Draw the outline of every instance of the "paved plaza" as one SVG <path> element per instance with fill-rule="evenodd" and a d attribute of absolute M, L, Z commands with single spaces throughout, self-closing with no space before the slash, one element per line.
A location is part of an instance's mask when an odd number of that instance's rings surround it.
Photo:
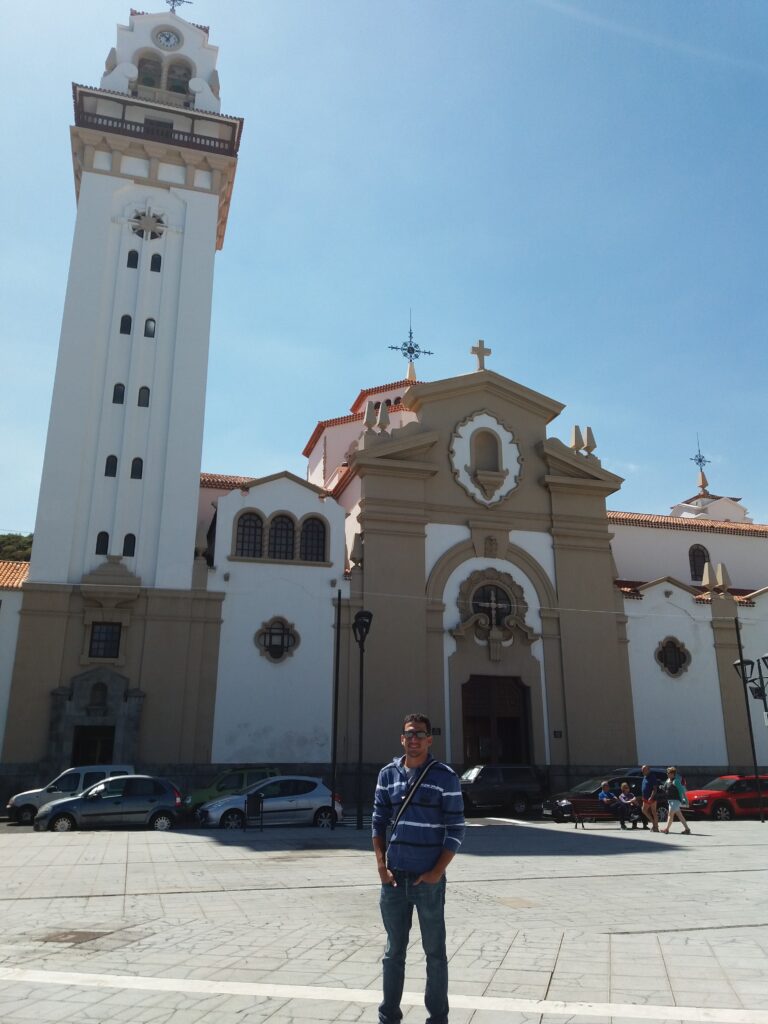
<path fill-rule="evenodd" d="M 368 834 L 345 827 L 332 833 L 309 829 L 277 829 L 236 833 L 215 831 L 36 833 L 1 827 L 0 850 L 3 865 L 0 1024 L 66 1022 L 134 1024 L 307 1024 L 314 1022 L 376 1022 L 383 940 L 377 904 L 379 886 Z M 536 1024 L 681 1021 L 720 1024 L 768 1024 L 768 824 L 693 822 L 694 835 L 657 835 L 599 823 L 578 832 L 572 826 L 487 819 L 470 822 L 463 850 L 450 869 L 447 913 L 452 1024 Z M 406 1022 L 423 1022 L 424 963 L 414 925 L 403 1009 Z"/>

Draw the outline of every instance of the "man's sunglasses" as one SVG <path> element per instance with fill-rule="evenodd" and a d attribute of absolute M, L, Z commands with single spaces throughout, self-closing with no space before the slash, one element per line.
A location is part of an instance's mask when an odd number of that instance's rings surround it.
<path fill-rule="evenodd" d="M 427 738 L 431 734 L 425 730 L 408 730 L 403 732 L 404 738 L 409 739 L 417 739 L 422 740 Z"/>

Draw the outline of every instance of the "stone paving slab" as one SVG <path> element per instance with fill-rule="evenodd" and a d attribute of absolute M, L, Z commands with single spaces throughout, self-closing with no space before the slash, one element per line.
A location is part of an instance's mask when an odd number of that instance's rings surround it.
<path fill-rule="evenodd" d="M 376 1022 L 383 940 L 377 905 L 378 883 L 368 835 L 353 830 L 276 829 L 243 833 L 206 831 L 40 834 L 0 827 L 0 852 L 5 868 L 0 894 L 0 1022 L 117 1021 L 129 1024 L 276 1024 L 347 1021 Z M 578 831 L 551 823 L 483 820 L 471 823 L 463 851 L 450 868 L 447 914 L 453 1024 L 562 1024 L 566 1022 L 698 1021 L 716 1024 L 768 1024 L 768 868 L 765 863 L 766 827 L 757 822 L 695 823 L 693 836 L 624 832 L 606 825 Z M 424 960 L 415 924 L 406 977 L 405 1022 L 423 1021 Z"/>

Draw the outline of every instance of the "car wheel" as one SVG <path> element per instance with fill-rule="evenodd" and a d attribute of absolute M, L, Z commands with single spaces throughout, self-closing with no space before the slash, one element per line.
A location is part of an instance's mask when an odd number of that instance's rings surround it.
<path fill-rule="evenodd" d="M 529 807 L 527 799 L 523 796 L 514 796 L 510 805 L 511 810 L 515 815 L 524 816 L 528 811 Z"/>
<path fill-rule="evenodd" d="M 57 832 L 65 832 L 72 831 L 75 827 L 75 821 L 70 814 L 59 814 L 52 818 L 49 825 L 50 831 Z"/>
<path fill-rule="evenodd" d="M 732 809 L 727 803 L 721 802 L 715 804 L 712 809 L 711 815 L 714 820 L 725 821 L 732 820 L 734 816 Z"/>
<path fill-rule="evenodd" d="M 229 829 L 231 830 L 238 829 L 242 830 L 245 823 L 243 812 L 236 809 L 231 809 L 224 812 L 220 820 L 220 827 L 224 829 Z"/>
<path fill-rule="evenodd" d="M 25 805 L 20 808 L 17 813 L 17 820 L 19 824 L 27 826 L 32 825 L 38 809 L 32 805 Z"/>
<path fill-rule="evenodd" d="M 321 828 L 330 828 L 335 819 L 335 812 L 329 807 L 324 807 L 316 810 L 313 820 L 314 826 Z"/>
<path fill-rule="evenodd" d="M 166 812 L 158 812 L 150 821 L 150 828 L 157 831 L 168 831 L 172 829 L 174 824 L 174 820 L 172 816 Z"/>

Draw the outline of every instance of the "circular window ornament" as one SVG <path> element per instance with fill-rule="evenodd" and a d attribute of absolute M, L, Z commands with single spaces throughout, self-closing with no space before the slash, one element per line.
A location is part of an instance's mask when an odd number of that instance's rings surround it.
<path fill-rule="evenodd" d="M 261 655 L 276 663 L 281 662 L 292 655 L 300 643 L 300 638 L 293 624 L 278 616 L 262 624 L 261 628 L 254 636 L 254 641 Z"/>
<path fill-rule="evenodd" d="M 691 662 L 691 656 L 685 645 L 675 638 L 668 636 L 658 644 L 654 655 L 657 662 L 666 674 L 674 678 L 679 677 L 687 670 Z"/>
<path fill-rule="evenodd" d="M 459 485 L 478 503 L 488 507 L 498 504 L 518 486 L 521 474 L 522 459 L 512 431 L 491 412 L 484 410 L 473 413 L 456 426 L 452 437 L 449 456 L 454 477 Z"/>
<path fill-rule="evenodd" d="M 162 216 L 154 212 L 149 207 L 145 210 L 136 210 L 129 222 L 134 233 L 146 240 L 153 240 L 161 237 L 165 229 L 165 224 Z"/>

